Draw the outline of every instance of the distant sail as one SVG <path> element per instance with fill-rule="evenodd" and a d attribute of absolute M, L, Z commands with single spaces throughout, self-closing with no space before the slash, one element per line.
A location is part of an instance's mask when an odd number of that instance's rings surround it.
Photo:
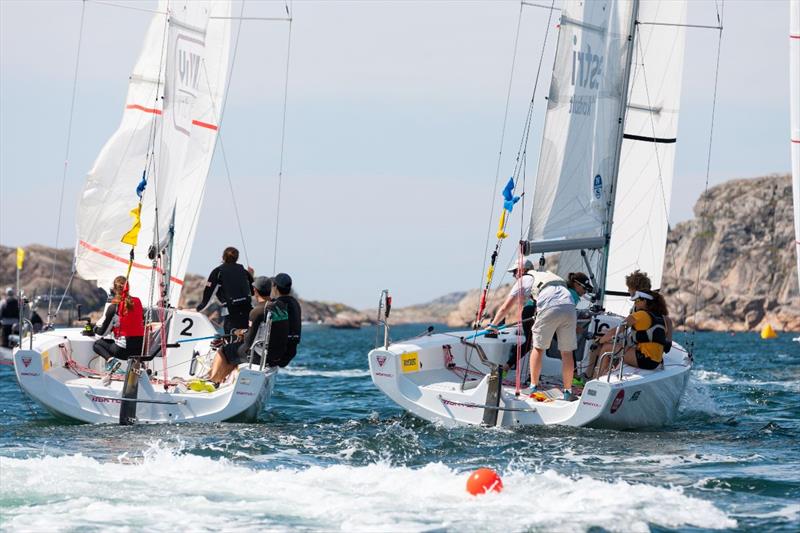
<path fill-rule="evenodd" d="M 795 246 L 797 257 L 798 281 L 800 285 L 800 0 L 790 0 L 790 91 L 791 125 L 791 142 L 794 210 L 795 238 Z"/>
<path fill-rule="evenodd" d="M 167 242 L 170 224 L 175 221 L 177 238 L 173 246 L 170 300 L 175 305 L 180 294 L 205 181 L 216 135 L 214 115 L 219 116 L 219 109 L 211 109 L 212 94 L 217 108 L 222 97 L 228 61 L 229 22 L 209 21 L 211 11 L 229 14 L 229 2 L 189 1 L 169 2 L 169 16 L 166 1 L 162 0 L 147 32 L 143 49 L 131 75 L 123 119 L 118 129 L 102 149 L 89 174 L 77 211 L 76 269 L 81 278 L 97 281 L 99 287 L 108 288 L 115 276 L 125 273 L 130 247 L 119 240 L 131 225 L 130 211 L 136 204 L 136 188 L 146 167 L 148 184 L 144 193 L 139 236 L 131 278 L 131 292 L 146 302 L 150 300 L 152 269 L 147 253 L 152 244 L 162 246 Z M 193 208 L 191 227 L 178 228 L 187 218 L 184 212 Z M 191 187 L 189 200 L 182 200 L 186 187 Z M 222 49 L 206 51 L 209 43 Z M 205 59 L 209 53 L 213 55 L 213 61 Z M 156 227 L 156 207 L 158 207 L 158 223 Z"/>
<path fill-rule="evenodd" d="M 617 186 L 605 288 L 614 291 L 626 291 L 624 277 L 635 269 L 648 273 L 654 288 L 661 288 L 671 198 L 685 47 L 685 28 L 680 26 L 686 23 L 687 2 L 672 0 L 641 2 L 638 17 L 639 22 L 654 22 L 675 25 L 638 24 L 631 70 L 628 105 Z M 625 297 L 606 296 L 603 304 L 607 310 L 625 315 L 632 305 Z"/>

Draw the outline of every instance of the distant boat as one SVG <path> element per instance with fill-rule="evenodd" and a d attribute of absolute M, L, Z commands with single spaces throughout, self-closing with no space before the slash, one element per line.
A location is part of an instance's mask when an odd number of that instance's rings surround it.
<path fill-rule="evenodd" d="M 233 419 L 253 420 L 270 397 L 278 369 L 245 364 L 216 390 L 207 383 L 191 383 L 209 369 L 214 352 L 209 346 L 217 331 L 206 316 L 192 310 L 178 310 L 168 305 L 178 301 L 195 234 L 207 176 L 215 147 L 229 65 L 231 4 L 229 0 L 162 0 L 145 36 L 145 44 L 132 73 L 122 122 L 99 154 L 87 178 L 77 213 L 76 273 L 103 288 L 111 286 L 112 280 L 129 269 L 131 293 L 156 312 L 157 320 L 148 320 L 144 358 L 129 360 L 127 374 L 117 376 L 104 372 L 103 360 L 93 353 L 94 335 L 79 328 L 51 330 L 28 337 L 14 353 L 15 372 L 22 390 L 55 415 L 89 423 L 217 422 Z M 119 241 L 132 225 L 137 192 L 141 198 L 139 240 L 133 246 Z"/>
<path fill-rule="evenodd" d="M 586 1 L 568 0 L 563 4 L 531 213 L 531 224 L 524 250 L 527 255 L 561 251 L 558 273 L 589 269 L 604 311 L 590 313 L 587 336 L 619 327 L 631 306 L 624 284 L 625 275 L 637 268 L 647 272 L 657 288 L 661 283 L 667 233 L 685 41 L 686 1 Z M 494 338 L 472 331 L 431 334 L 395 343 L 388 342 L 367 355 L 373 383 L 398 405 L 421 418 L 450 426 L 479 424 L 491 426 L 560 425 L 612 428 L 637 428 L 663 425 L 674 419 L 693 364 L 691 354 L 677 343 L 664 357 L 664 366 L 649 371 L 625 365 L 586 384 L 579 401 L 563 401 L 560 389 L 553 388 L 544 402 L 517 393 L 515 383 L 502 379 L 502 369 L 514 347 L 523 341 L 515 329 L 504 329 Z M 562 388 L 560 355 L 543 357 L 542 382 Z M 585 361 L 590 342 L 579 338 L 578 365 Z"/>

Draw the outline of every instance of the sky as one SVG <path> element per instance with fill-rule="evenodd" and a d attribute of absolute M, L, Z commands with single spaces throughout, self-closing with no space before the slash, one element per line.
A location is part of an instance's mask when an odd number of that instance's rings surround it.
<path fill-rule="evenodd" d="M 519 1 L 374 1 L 370 2 L 294 1 L 279 231 L 275 225 L 288 22 L 244 20 L 221 134 L 233 191 L 218 146 L 188 271 L 205 275 L 218 263 L 223 247 L 237 245 L 258 273 L 290 272 L 302 298 L 342 302 L 362 309 L 376 306 L 381 288 L 391 289 L 396 307 L 425 302 L 450 292 L 479 287 L 482 279 L 487 231 L 501 204 L 492 194 L 499 158 L 501 182 L 511 174 L 543 44 L 549 10 L 520 6 Z M 0 5 L 0 243 L 9 247 L 34 243 L 70 248 L 75 242 L 75 210 L 85 177 L 102 146 L 119 124 L 130 74 L 151 14 L 119 6 L 155 9 L 156 2 L 86 1 L 84 27 L 80 33 L 81 1 L 1 0 Z M 709 181 L 712 186 L 730 179 L 789 172 L 788 1 L 729 1 L 724 3 L 724 26 Z M 670 223 L 692 218 L 692 207 L 705 186 L 717 42 L 715 30 L 688 29 Z M 527 175 L 533 183 L 555 42 L 554 17 L 545 51 L 528 150 Z M 283 2 L 249 1 L 244 4 L 245 17 L 283 17 Z M 715 24 L 715 1 L 690 1 L 689 24 Z M 81 42 L 69 151 L 67 145 L 79 34 Z M 518 234 L 524 212 L 515 208 L 510 234 Z M 509 83 L 517 24 L 520 34 L 510 93 Z M 244 246 L 235 222 L 234 197 L 244 228 Z M 507 94 L 511 94 L 501 158 L 501 143 Z M 506 245 L 500 264 L 512 261 L 512 245 Z M 58 221 L 62 176 L 65 183 L 60 227 Z"/>

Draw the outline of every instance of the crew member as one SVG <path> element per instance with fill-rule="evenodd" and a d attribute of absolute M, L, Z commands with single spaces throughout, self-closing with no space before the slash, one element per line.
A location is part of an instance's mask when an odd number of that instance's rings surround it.
<path fill-rule="evenodd" d="M 227 335 L 234 329 L 248 328 L 248 315 L 252 309 L 252 294 L 253 272 L 252 268 L 245 269 L 242 265 L 238 263 L 239 251 L 234 247 L 227 247 L 224 251 L 222 257 L 223 263 L 212 270 L 208 278 L 201 302 L 197 305 L 196 310 L 201 311 L 207 306 L 212 295 L 216 292 L 217 298 L 222 305 L 220 314 L 223 318 L 223 330 Z"/>
<path fill-rule="evenodd" d="M 269 366 L 284 366 L 288 363 L 286 359 L 289 331 L 289 314 L 285 304 L 280 301 L 271 299 L 272 283 L 270 278 L 262 276 L 256 278 L 253 283 L 257 304 L 249 314 L 249 327 L 245 329 L 239 329 L 232 331 L 236 336 L 243 339 L 223 346 L 218 350 L 213 362 L 209 379 L 217 388 L 239 364 L 250 361 L 252 347 L 259 333 L 259 328 L 265 321 L 267 313 L 271 313 L 271 321 L 269 335 L 269 343 L 267 347 L 266 362 Z M 260 364 L 260 358 L 257 354 L 253 354 L 253 364 Z"/>
<path fill-rule="evenodd" d="M 285 363 L 279 366 L 286 366 L 296 355 L 297 347 L 301 339 L 301 330 L 302 326 L 301 307 L 299 303 L 295 297 L 291 295 L 292 283 L 291 277 L 285 273 L 279 273 L 273 279 L 273 296 L 275 300 L 281 302 L 285 305 L 288 312 L 289 330 L 287 347 L 284 359 Z"/>
<path fill-rule="evenodd" d="M 491 322 L 487 327 L 489 329 L 495 329 L 505 318 L 511 308 L 519 301 L 525 302 L 529 298 L 533 281 L 533 277 L 527 272 L 533 269 L 533 264 L 530 259 L 526 259 L 522 270 L 520 271 L 516 265 L 507 270 L 515 277 L 515 281 L 510 290 L 506 298 L 497 310 L 494 317 Z"/>
<path fill-rule="evenodd" d="M 15 296 L 14 288 L 8 287 L 5 292 L 5 298 L 0 303 L 0 324 L 2 327 L 2 336 L 0 339 L 0 347 L 9 347 L 9 337 L 12 332 L 13 326 L 18 323 L 20 310 L 18 299 Z"/>
<path fill-rule="evenodd" d="M 633 328 L 630 343 L 623 353 L 623 360 L 625 364 L 639 368 L 650 370 L 656 369 L 662 363 L 665 350 L 671 343 L 667 338 L 667 321 L 668 311 L 663 297 L 655 291 L 636 291 L 631 298 L 634 302 L 635 311 L 626 318 L 623 323 Z M 610 352 L 613 348 L 613 342 L 615 333 L 612 329 L 600 339 L 600 353 Z M 600 375 L 605 374 L 608 370 L 611 358 L 605 358 L 600 365 Z M 624 345 L 619 338 L 616 346 Z"/>
<path fill-rule="evenodd" d="M 94 352 L 106 360 L 108 369 L 115 363 L 114 359 L 121 359 L 125 360 L 132 356 L 138 356 L 142 354 L 144 331 L 144 313 L 142 304 L 139 298 L 129 295 L 127 289 L 127 280 L 125 276 L 118 276 L 113 280 L 112 298 L 106 309 L 102 323 L 95 327 L 95 333 L 106 337 L 96 340 L 93 346 Z"/>
<path fill-rule="evenodd" d="M 564 280 L 552 272 L 531 270 L 527 273 L 533 277 L 531 294 L 537 305 L 537 313 L 532 330 L 532 344 L 530 364 L 531 380 L 531 396 L 536 395 L 542 364 L 542 357 L 551 344 L 554 334 L 557 334 L 562 363 L 563 398 L 570 402 L 576 399 L 571 389 L 574 372 L 574 364 L 572 352 L 577 349 L 576 327 L 577 323 L 576 308 Z"/>

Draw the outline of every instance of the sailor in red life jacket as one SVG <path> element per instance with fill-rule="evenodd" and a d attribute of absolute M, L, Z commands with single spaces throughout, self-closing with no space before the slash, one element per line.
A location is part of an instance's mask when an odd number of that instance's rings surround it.
<path fill-rule="evenodd" d="M 105 359 L 108 365 L 113 364 L 115 359 L 127 359 L 131 356 L 141 355 L 142 350 L 144 331 L 144 311 L 139 298 L 131 296 L 125 291 L 126 281 L 125 276 L 119 276 L 114 279 L 112 291 L 113 296 L 108 305 L 102 323 L 95 327 L 95 334 L 105 336 L 95 342 L 93 346 L 94 352 Z"/>

